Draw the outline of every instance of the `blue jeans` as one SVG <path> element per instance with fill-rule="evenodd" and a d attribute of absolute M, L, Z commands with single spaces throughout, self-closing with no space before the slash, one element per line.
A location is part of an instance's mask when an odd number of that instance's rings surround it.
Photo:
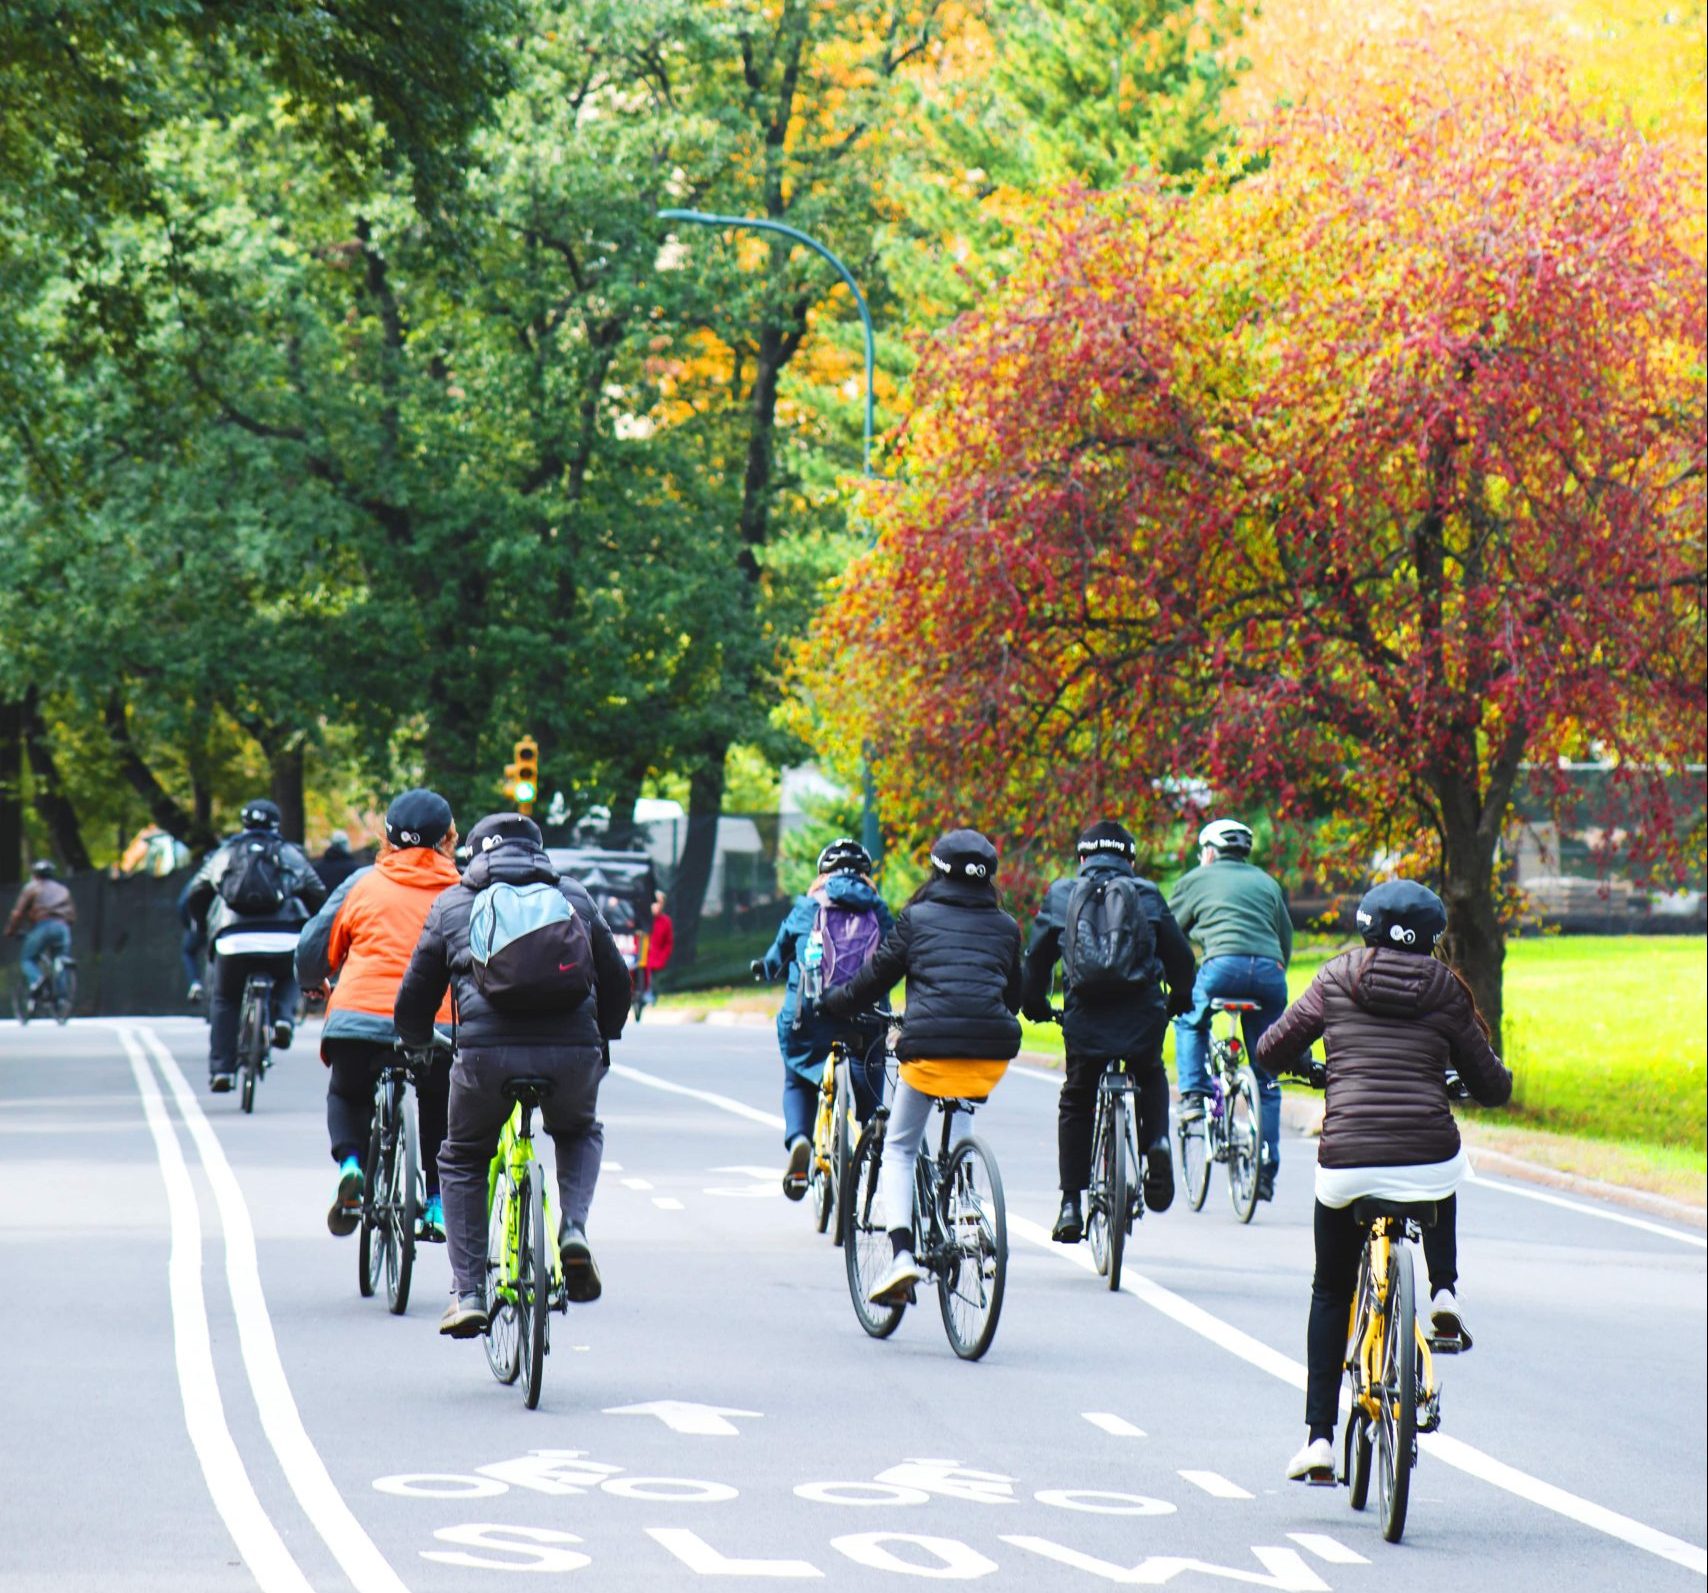
<path fill-rule="evenodd" d="M 44 973 L 37 959 L 54 952 L 63 957 L 70 954 L 72 940 L 70 927 L 60 919 L 45 919 L 37 923 L 26 932 L 20 956 L 20 968 L 29 988 L 33 989 Z"/>
<path fill-rule="evenodd" d="M 1207 1071 L 1212 998 L 1256 1001 L 1259 1010 L 1241 1015 L 1244 1042 L 1260 1095 L 1264 1149 L 1269 1168 L 1279 1167 L 1280 1088 L 1274 1077 L 1257 1066 L 1254 1059 L 1257 1041 L 1286 1011 L 1288 994 L 1284 970 L 1275 959 L 1239 955 L 1208 958 L 1198 969 L 1192 1011 L 1175 1019 L 1177 1083 L 1181 1093 L 1208 1091 Z"/>
<path fill-rule="evenodd" d="M 821 1086 L 787 1065 L 784 1069 L 783 1105 L 785 1146 L 792 1145 L 797 1136 L 812 1140 Z M 870 1064 L 859 1061 L 859 1047 L 855 1043 L 855 1063 L 850 1069 L 850 1078 L 857 1118 L 862 1125 L 869 1120 L 878 1103 L 877 1094 L 872 1085 Z M 880 1060 L 878 1077 L 882 1077 Z"/>

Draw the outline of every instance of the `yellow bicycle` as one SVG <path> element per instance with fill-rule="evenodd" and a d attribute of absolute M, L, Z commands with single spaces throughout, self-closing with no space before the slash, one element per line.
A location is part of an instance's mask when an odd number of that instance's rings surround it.
<path fill-rule="evenodd" d="M 855 1145 L 860 1131 L 853 1070 L 866 1064 L 855 1048 L 840 1038 L 833 1042 L 823 1070 L 813 1134 L 812 1159 L 809 1170 L 809 1185 L 817 1232 L 830 1232 L 837 1247 L 843 1244 L 843 1225 L 840 1215 L 841 1192 L 846 1187 Z"/>

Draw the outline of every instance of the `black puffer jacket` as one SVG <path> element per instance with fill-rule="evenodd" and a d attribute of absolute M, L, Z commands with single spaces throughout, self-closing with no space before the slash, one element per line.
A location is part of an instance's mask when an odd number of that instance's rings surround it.
<path fill-rule="evenodd" d="M 1136 879 L 1156 945 L 1145 983 L 1112 997 L 1087 997 L 1068 985 L 1064 993 L 1063 1030 L 1066 1049 L 1072 1054 L 1143 1061 L 1161 1041 L 1167 1015 L 1191 1009 L 1196 969 L 1190 946 L 1157 886 L 1138 876 L 1126 859 L 1103 856 L 1087 860 L 1077 876 L 1052 882 L 1037 915 L 1025 951 L 1022 1011 L 1034 1021 L 1048 1021 L 1052 972 L 1059 957 L 1070 899 L 1081 879 L 1109 873 Z"/>
<path fill-rule="evenodd" d="M 1305 993 L 1259 1041 L 1255 1060 L 1273 1073 L 1296 1068 L 1316 1038 L 1325 1038 L 1328 1090 L 1317 1162 L 1323 1167 L 1408 1166 L 1449 1161 L 1461 1146 L 1446 1090 L 1445 1070 L 1454 1066 L 1477 1101 L 1488 1107 L 1504 1105 L 1511 1095 L 1512 1076 L 1491 1049 L 1465 988 L 1445 964 L 1420 954 L 1378 948 L 1349 951 L 1323 966 Z"/>
<path fill-rule="evenodd" d="M 608 927 L 587 891 L 577 882 L 559 876 L 542 848 L 516 838 L 474 857 L 459 882 L 435 898 L 397 997 L 393 1024 L 406 1043 L 425 1044 L 430 1040 L 434 1017 L 449 982 L 454 981 L 459 1047 L 469 1051 L 495 1047 L 599 1048 L 601 1041 L 620 1037 L 629 1010 L 630 984 L 627 968 Z M 484 1000 L 474 981 L 468 928 L 476 894 L 494 880 L 517 884 L 552 881 L 589 927 L 596 981 L 592 997 L 571 1013 L 539 1015 L 499 1012 Z"/>
<path fill-rule="evenodd" d="M 890 934 L 869 957 L 853 980 L 831 992 L 823 1004 L 827 1015 L 840 1018 L 862 1010 L 906 976 L 908 983 L 905 1025 L 897 1049 L 897 1058 L 1007 1060 L 1017 1055 L 1022 1037 L 1016 1013 L 1021 997 L 1021 936 L 1018 923 L 998 906 L 991 886 L 951 879 L 931 879 L 900 914 Z"/>

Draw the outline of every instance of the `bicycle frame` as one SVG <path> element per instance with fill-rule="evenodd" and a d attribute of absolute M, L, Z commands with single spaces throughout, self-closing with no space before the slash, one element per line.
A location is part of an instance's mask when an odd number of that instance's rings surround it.
<path fill-rule="evenodd" d="M 511 1196 L 506 1202 L 504 1217 L 504 1246 L 499 1269 L 499 1292 L 513 1301 L 520 1264 L 521 1203 L 514 1193 L 520 1189 L 523 1175 L 530 1168 L 542 1168 L 534 1151 L 532 1133 L 522 1133 L 524 1108 L 517 1104 L 501 1133 L 497 1150 L 489 1167 L 487 1207 L 489 1219 L 500 1173 L 507 1175 Z M 548 1238 L 556 1232 L 553 1195 L 542 1169 L 541 1174 Z M 554 1292 L 562 1282 L 561 1262 L 555 1243 L 547 1243 Z"/>
<path fill-rule="evenodd" d="M 1396 1237 L 1394 1217 L 1382 1217 L 1372 1223 L 1362 1256 L 1358 1286 L 1350 1311 L 1346 1365 L 1355 1375 L 1351 1409 L 1373 1423 L 1380 1418 L 1381 1404 L 1377 1395 L 1385 1352 L 1385 1313 L 1392 1282 L 1392 1261 L 1395 1243 L 1405 1244 L 1420 1236 L 1408 1219 Z M 1420 1315 L 1414 1321 L 1414 1335 L 1419 1356 L 1420 1385 L 1418 1389 L 1419 1431 L 1431 1431 L 1438 1421 L 1439 1390 L 1435 1380 L 1432 1349 Z"/>

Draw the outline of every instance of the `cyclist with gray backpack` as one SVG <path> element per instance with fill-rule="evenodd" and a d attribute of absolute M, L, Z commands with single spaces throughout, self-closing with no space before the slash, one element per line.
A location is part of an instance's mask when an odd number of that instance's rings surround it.
<path fill-rule="evenodd" d="M 854 1024 L 834 1021 L 823 1014 L 820 1005 L 829 991 L 849 982 L 892 930 L 893 917 L 871 881 L 873 862 L 865 848 L 852 838 L 841 838 L 822 849 L 813 886 L 791 906 L 766 954 L 753 965 L 756 975 L 772 981 L 787 974 L 787 989 L 776 1025 L 784 1072 L 783 1096 L 784 1136 L 789 1158 L 783 1178 L 784 1195 L 798 1202 L 806 1193 L 811 1156 L 811 1139 L 823 1069 L 833 1043 L 841 1037 L 861 1057 L 877 1037 Z M 876 1106 L 881 1082 L 869 1079 L 864 1068 L 853 1068 L 852 1078 L 858 1118 L 863 1124 Z"/>
<path fill-rule="evenodd" d="M 541 1102 L 542 1119 L 554 1142 L 561 1217 L 557 1239 L 568 1300 L 586 1303 L 598 1298 L 603 1290 L 585 1230 L 602 1157 L 603 1130 L 596 1116 L 598 1088 L 608 1064 L 608 1041 L 620 1037 L 629 1011 L 630 976 L 610 930 L 583 885 L 556 873 L 533 820 L 516 812 L 482 818 L 467 835 L 471 860 L 460 879 L 435 899 L 396 997 L 393 1024 L 406 1047 L 424 1049 L 432 1043 L 435 1013 L 450 988 L 456 1049 L 450 1077 L 447 1130 L 438 1159 L 453 1296 L 439 1331 L 453 1338 L 477 1337 L 487 1326 L 485 1295 L 488 1169 L 513 1106 L 504 1085 L 515 1077 L 550 1078 L 554 1086 Z"/>
<path fill-rule="evenodd" d="M 238 1023 L 245 986 L 253 973 L 272 978 L 270 1021 L 274 1048 L 288 1048 L 298 993 L 293 957 L 301 928 L 326 899 L 326 888 L 302 851 L 280 835 L 281 811 L 271 800 L 258 799 L 245 804 L 240 814 L 243 827 L 207 857 L 180 899 L 187 925 L 204 924 L 210 959 L 210 1087 L 216 1094 L 230 1091 L 235 1073 Z"/>
<path fill-rule="evenodd" d="M 1161 1055 L 1169 1015 L 1190 1007 L 1195 969 L 1191 950 L 1158 888 L 1135 872 L 1135 838 L 1119 823 L 1103 819 L 1084 829 L 1077 842 L 1078 874 L 1053 882 L 1035 919 L 1024 957 L 1022 1010 L 1032 1021 L 1049 1021 L 1052 972 L 1058 959 L 1063 966 L 1065 1071 L 1058 1112 L 1058 1159 L 1062 1202 L 1051 1237 L 1069 1245 L 1084 1237 L 1082 1198 L 1091 1176 L 1093 1126 L 1100 1078 L 1110 1060 L 1125 1060 L 1137 1086 L 1137 1142 L 1144 1154 L 1143 1194 L 1146 1206 L 1160 1213 L 1172 1203 L 1174 1188 L 1168 1118 L 1169 1090 Z"/>

